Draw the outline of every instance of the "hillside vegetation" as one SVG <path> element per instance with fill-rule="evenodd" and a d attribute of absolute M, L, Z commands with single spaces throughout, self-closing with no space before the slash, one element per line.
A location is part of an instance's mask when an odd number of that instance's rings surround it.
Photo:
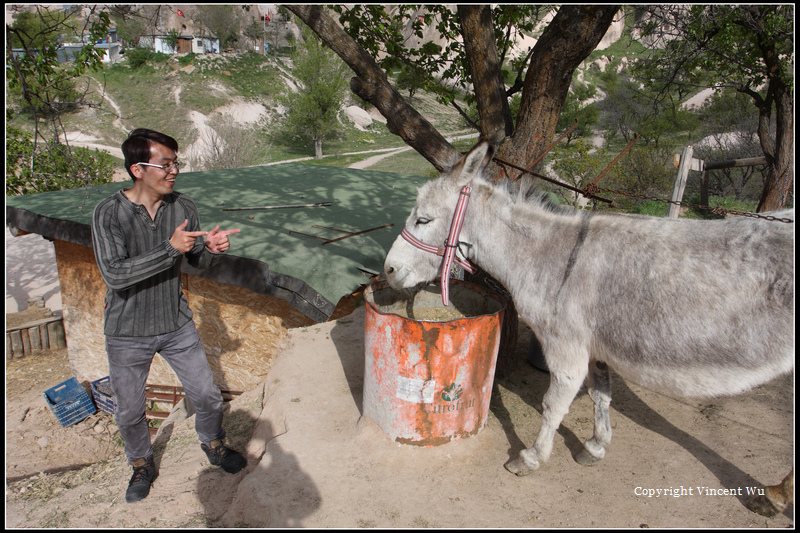
<path fill-rule="evenodd" d="M 154 53 L 146 63 L 134 69 L 127 59 L 83 77 L 91 100 L 98 104 L 64 116 L 63 121 L 68 141 L 74 145 L 105 148 L 121 163 L 119 147 L 131 129 L 145 127 L 167 132 L 178 140 L 189 171 L 209 168 L 199 154 L 222 145 L 244 152 L 236 165 L 259 165 L 314 157 L 313 140 L 281 128 L 283 112 L 275 97 L 286 91 L 297 90 L 292 78 L 292 61 L 287 57 L 266 56 L 251 52 L 226 54 L 172 56 Z M 680 131 L 670 131 L 658 138 L 655 146 L 636 145 L 630 154 L 604 181 L 606 186 L 664 197 L 669 196 L 675 171 L 672 165 L 673 153 L 679 153 L 687 144 L 697 142 L 704 133 L 698 118 L 684 122 Z M 583 137 L 562 142 L 548 157 L 548 173 L 566 181 L 578 183 L 598 174 L 627 144 L 628 138 L 601 129 L 609 124 L 600 121 L 583 133 Z M 574 95 L 580 94 L 577 107 L 600 103 L 615 88 L 627 65 L 645 51 L 644 47 L 624 32 L 615 43 L 591 54 L 576 73 L 573 82 Z M 325 159 L 309 162 L 325 165 L 350 166 L 370 156 L 374 151 L 406 147 L 400 138 L 390 133 L 377 113 L 370 128 L 357 128 L 340 112 L 343 134 L 324 143 Z M 434 96 L 419 89 L 410 100 L 414 107 L 446 137 L 475 133 L 453 107 L 440 104 Z M 432 177 L 436 175 L 433 166 L 413 151 L 403 151 L 382 160 L 371 169 Z M 642 186 L 628 175 L 632 172 L 654 172 Z M 624 203 L 624 208 L 637 210 L 649 202 L 635 200 Z M 462 151 L 474 144 L 474 138 L 456 141 L 456 147 Z M 347 105 L 369 106 L 349 93 Z M 664 214 L 667 207 L 663 203 L 650 214 Z M 572 202 L 568 195 L 561 192 L 561 200 Z"/>
<path fill-rule="evenodd" d="M 275 100 L 276 95 L 292 89 L 290 59 L 249 53 L 240 54 L 169 56 L 156 53 L 156 60 L 134 70 L 123 61 L 86 77 L 90 95 L 101 106 L 87 108 L 66 117 L 63 123 L 76 143 L 116 147 L 120 145 L 129 131 L 137 127 L 146 127 L 170 133 L 178 140 L 183 152 L 202 138 L 204 124 L 213 129 L 220 124 L 233 123 L 255 148 L 254 164 L 264 164 L 313 156 L 313 141 L 285 133 L 280 126 L 282 112 Z M 341 114 L 344 134 L 325 143 L 325 159 L 318 163 L 345 166 L 366 158 L 369 154 L 343 155 L 351 153 L 406 147 L 401 139 L 388 131 L 382 122 L 375 120 L 367 130 L 359 130 Z M 454 110 L 438 103 L 433 96 L 418 92 L 413 99 L 414 105 L 446 135 L 465 131 L 465 124 Z M 397 171 L 402 172 L 427 171 L 428 163 L 420 159 L 421 163 Z"/>

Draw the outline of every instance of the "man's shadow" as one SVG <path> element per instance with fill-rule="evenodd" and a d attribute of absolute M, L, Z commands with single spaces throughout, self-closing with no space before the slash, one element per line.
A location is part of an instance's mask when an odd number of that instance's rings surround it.
<path fill-rule="evenodd" d="M 228 434 L 226 444 L 244 455 L 247 463 L 243 470 L 235 474 L 229 474 L 203 459 L 204 466 L 197 479 L 195 492 L 203 506 L 206 525 L 210 527 L 251 527 L 274 528 L 303 527 L 303 521 L 321 506 L 321 496 L 314 482 L 302 469 L 295 455 L 284 450 L 276 438 L 280 435 L 269 421 L 259 420 L 248 411 L 241 409 L 234 409 L 225 414 L 224 426 Z"/>
<path fill-rule="evenodd" d="M 222 425 L 226 432 L 225 444 L 244 455 L 247 463 L 243 470 L 235 474 L 230 474 L 208 462 L 197 441 L 196 450 L 204 466 L 197 479 L 196 492 L 203 506 L 206 525 L 210 527 L 303 527 L 302 521 L 320 507 L 321 497 L 315 483 L 302 469 L 294 454 L 285 451 L 276 438 L 286 430 L 276 430 L 269 421 L 257 419 L 260 409 L 251 410 L 227 401 Z M 209 363 L 215 374 L 215 382 L 221 390 L 228 390 L 229 386 L 220 365 L 220 356 L 237 349 L 241 342 L 230 338 L 216 336 L 214 342 L 223 349 L 220 354 L 208 349 L 209 342 L 204 342 Z M 156 465 L 160 467 L 162 455 L 168 450 L 168 443 L 172 436 L 174 424 L 169 424 L 160 431 L 153 443 Z M 208 304 L 202 309 L 207 317 L 221 321 L 219 306 Z M 179 407 L 185 410 L 175 421 L 194 416 L 194 409 L 186 397 Z"/>

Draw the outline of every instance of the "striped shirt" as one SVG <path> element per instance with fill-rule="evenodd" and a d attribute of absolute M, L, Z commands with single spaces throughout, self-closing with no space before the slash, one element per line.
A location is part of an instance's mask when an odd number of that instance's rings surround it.
<path fill-rule="evenodd" d="M 192 251 L 182 254 L 170 244 L 169 240 L 178 226 L 188 219 L 187 231 L 201 231 L 199 217 L 194 202 L 187 196 L 175 191 L 164 197 L 153 221 L 144 206 L 130 201 L 121 190 L 95 206 L 92 221 L 92 237 L 95 256 L 101 274 L 107 285 L 104 315 L 104 334 L 113 337 L 139 337 L 160 335 L 175 331 L 190 321 L 193 315 L 182 289 L 181 266 L 184 254 L 192 267 L 207 268 L 215 261 L 217 255 L 206 249 L 204 237 L 198 237 Z"/>

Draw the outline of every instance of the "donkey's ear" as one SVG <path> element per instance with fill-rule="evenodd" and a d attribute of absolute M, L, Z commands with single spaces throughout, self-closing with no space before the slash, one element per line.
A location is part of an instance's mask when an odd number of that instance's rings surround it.
<path fill-rule="evenodd" d="M 454 165 L 449 174 L 448 179 L 455 180 L 459 186 L 465 185 L 482 172 L 485 167 L 490 163 L 494 154 L 495 150 L 494 146 L 486 140 L 482 140 L 474 147 Z"/>

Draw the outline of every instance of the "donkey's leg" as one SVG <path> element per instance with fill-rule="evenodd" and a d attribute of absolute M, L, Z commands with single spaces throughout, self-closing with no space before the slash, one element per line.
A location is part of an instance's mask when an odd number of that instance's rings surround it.
<path fill-rule="evenodd" d="M 579 452 L 575 459 L 580 464 L 590 466 L 603 459 L 606 447 L 610 443 L 612 433 L 609 416 L 609 407 L 611 400 L 610 373 L 606 363 L 599 361 L 592 361 L 589 366 L 589 373 L 587 381 L 588 392 L 594 403 L 595 420 L 593 437 L 584 443 L 584 449 Z"/>
<path fill-rule="evenodd" d="M 521 451 L 518 458 L 507 463 L 504 468 L 519 476 L 524 476 L 539 468 L 540 464 L 548 460 L 552 450 L 555 433 L 567 412 L 586 376 L 587 367 L 582 365 L 583 372 L 575 371 L 576 365 L 567 370 L 555 370 L 548 360 L 551 376 L 550 386 L 543 399 L 543 413 L 542 422 L 536 442 L 532 447 Z"/>
<path fill-rule="evenodd" d="M 794 469 L 784 479 L 781 484 L 773 486 L 766 487 L 764 495 L 760 495 L 753 498 L 746 502 L 747 507 L 752 511 L 770 517 L 774 516 L 784 511 L 788 505 L 794 504 Z"/>

